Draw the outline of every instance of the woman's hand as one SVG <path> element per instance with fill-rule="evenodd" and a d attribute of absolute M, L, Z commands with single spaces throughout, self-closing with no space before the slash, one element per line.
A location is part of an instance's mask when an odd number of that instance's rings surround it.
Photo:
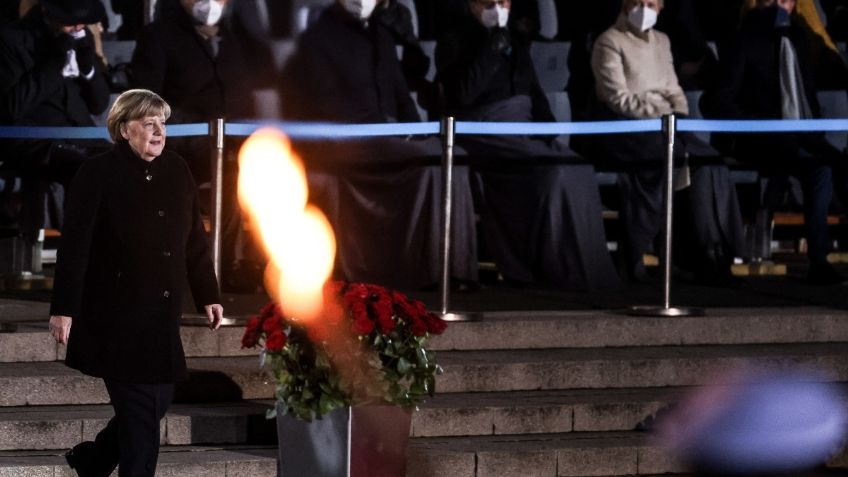
<path fill-rule="evenodd" d="M 72 318 L 68 316 L 56 315 L 50 317 L 49 324 L 49 330 L 54 339 L 61 344 L 67 344 L 72 322 Z"/>
<path fill-rule="evenodd" d="M 215 330 L 219 328 L 223 319 L 223 309 L 222 305 L 218 304 L 211 304 L 204 306 L 209 323 L 209 329 Z"/>

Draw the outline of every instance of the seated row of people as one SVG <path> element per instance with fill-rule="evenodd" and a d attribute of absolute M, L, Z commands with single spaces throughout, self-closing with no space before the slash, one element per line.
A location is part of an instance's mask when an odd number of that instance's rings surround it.
<path fill-rule="evenodd" d="M 458 151 L 464 162 L 455 173 L 452 277 L 465 281 L 477 280 L 477 244 L 475 212 L 480 214 L 483 235 L 503 275 L 510 281 L 580 289 L 611 288 L 621 284 L 607 249 L 593 162 L 607 160 L 620 170 L 624 248 L 619 266 L 625 278 L 642 278 L 642 257 L 660 230 L 663 145 L 659 134 L 635 134 L 574 143 L 587 161 L 553 138 L 506 136 L 461 136 Z M 299 37 L 297 50 L 280 79 L 247 58 L 251 47 L 219 20 L 226 0 L 172 0 L 172 11 L 143 31 L 133 58 L 133 85 L 154 90 L 173 106 L 176 121 L 195 122 L 222 116 L 235 120 L 253 115 L 245 96 L 259 85 L 280 83 L 285 118 L 360 123 L 420 120 L 409 90 L 433 92 L 410 78 L 421 78 L 421 59 L 403 25 L 403 12 L 392 1 L 339 0 Z M 434 283 L 439 275 L 439 200 L 443 186 L 438 163 L 441 148 L 436 139 L 384 138 L 352 141 L 296 144 L 307 163 L 314 201 L 325 210 L 339 237 L 338 273 L 346 279 L 375 281 L 395 286 L 418 287 Z M 437 44 L 436 64 L 444 102 L 432 106 L 463 119 L 494 121 L 547 121 L 553 118 L 530 59 L 527 42 L 507 29 L 511 5 L 509 0 L 467 0 L 467 18 Z M 624 0 L 618 22 L 594 43 L 592 62 L 596 90 L 594 108 L 599 118 L 649 118 L 672 112 L 683 114 L 689 109 L 674 72 L 668 38 L 651 28 L 663 3 L 659 0 Z M 35 34 L 45 45 L 31 51 L 4 46 L 0 60 L 10 67 L 2 83 L 6 124 L 44 124 L 45 113 L 34 107 L 20 108 L 24 98 L 45 108 L 57 108 L 41 101 L 53 94 L 100 101 L 85 89 L 99 80 L 98 68 L 84 68 L 90 73 L 64 76 L 72 61 L 87 61 L 76 41 L 59 42 L 84 31 L 85 18 L 74 17 L 96 0 L 42 0 L 43 6 L 2 35 Z M 710 147 L 691 136 L 681 137 L 680 187 L 684 189 L 689 239 L 675 253 L 704 281 L 727 279 L 730 262 L 741 251 L 741 220 L 735 192 L 725 165 L 686 163 L 686 156 L 699 156 Z M 233 185 L 237 171 L 233 160 L 228 167 L 228 228 L 225 232 L 225 261 L 236 263 L 240 229 Z M 208 175 L 207 144 L 185 142 L 181 148 L 201 181 Z M 61 77 L 70 93 L 44 87 L 42 95 L 33 94 L 33 84 L 41 84 Z M 47 68 L 47 57 L 62 67 L 61 76 Z M 398 60 L 395 44 L 405 45 L 404 62 Z M 101 103 L 91 100 L 86 111 L 96 113 Z M 83 125 L 68 118 L 52 125 Z M 239 142 L 228 138 L 228 150 L 235 152 Z M 36 75 L 27 65 L 46 64 Z M 808 224 L 819 218 L 818 212 L 808 215 Z"/>

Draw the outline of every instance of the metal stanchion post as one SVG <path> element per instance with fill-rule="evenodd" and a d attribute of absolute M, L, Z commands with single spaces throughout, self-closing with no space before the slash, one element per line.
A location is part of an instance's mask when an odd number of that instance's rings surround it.
<path fill-rule="evenodd" d="M 212 178 L 211 203 L 211 214 L 210 218 L 211 226 L 213 267 L 220 286 L 221 283 L 221 234 L 222 192 L 224 149 L 224 118 L 219 118 L 209 122 L 209 135 L 214 139 L 214 145 L 211 157 Z M 208 326 L 208 318 L 203 314 L 189 313 L 191 314 L 183 314 L 181 324 L 185 326 Z M 237 324 L 236 319 L 224 317 L 221 322 L 221 326 L 232 326 Z"/>
<path fill-rule="evenodd" d="M 453 167 L 453 159 L 455 136 L 455 117 L 447 117 L 442 120 L 441 127 L 441 133 L 443 144 L 442 169 L 442 185 L 443 189 L 442 200 L 442 235 L 440 243 L 440 255 L 442 263 L 442 272 L 440 282 L 440 316 L 447 321 L 469 321 L 477 318 L 474 314 L 450 312 L 450 260 L 452 225 Z"/>
<path fill-rule="evenodd" d="M 212 156 L 212 193 L 211 222 L 213 262 L 215 273 L 218 278 L 219 284 L 221 283 L 221 226 L 222 204 L 222 190 L 224 151 L 224 118 L 218 118 L 210 123 L 210 133 L 214 136 L 215 145 Z"/>
<path fill-rule="evenodd" d="M 665 177 L 665 230 L 663 256 L 663 266 L 664 270 L 663 283 L 663 307 L 649 306 L 636 306 L 629 309 L 630 314 L 641 316 L 698 316 L 704 314 L 704 310 L 699 308 L 685 307 L 672 307 L 670 298 L 672 265 L 672 227 L 674 186 L 673 188 L 674 168 L 674 144 L 676 129 L 676 118 L 674 114 L 663 116 L 663 131 L 666 137 L 667 145 L 667 155 Z"/>

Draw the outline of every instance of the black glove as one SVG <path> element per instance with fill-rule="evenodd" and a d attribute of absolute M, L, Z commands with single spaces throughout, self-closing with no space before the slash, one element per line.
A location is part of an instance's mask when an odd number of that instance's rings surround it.
<path fill-rule="evenodd" d="M 86 29 L 86 35 L 82 38 L 73 40 L 73 49 L 75 50 L 76 58 L 81 77 L 84 77 L 90 74 L 95 66 L 96 60 L 94 41 L 91 32 Z"/>
<path fill-rule="evenodd" d="M 511 54 L 512 48 L 512 43 L 509 31 L 505 28 L 498 27 L 493 29 L 490 35 L 490 39 L 489 44 L 493 51 L 507 55 Z"/>

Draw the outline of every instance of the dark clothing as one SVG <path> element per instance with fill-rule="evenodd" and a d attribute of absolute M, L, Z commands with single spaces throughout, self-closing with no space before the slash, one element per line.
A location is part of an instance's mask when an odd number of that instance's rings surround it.
<path fill-rule="evenodd" d="M 169 408 L 174 396 L 174 384 L 136 384 L 110 380 L 104 380 L 115 415 L 97 435 L 94 441 L 86 441 L 73 448 L 73 465 L 80 475 L 105 476 L 110 475 L 117 466 L 119 477 L 154 477 L 157 465 L 160 441 L 160 422 Z"/>
<path fill-rule="evenodd" d="M 436 139 L 412 140 L 390 137 L 318 143 L 294 143 L 308 167 L 311 199 L 325 212 L 336 233 L 338 243 L 336 273 L 339 278 L 355 281 L 370 281 L 393 287 L 414 288 L 436 284 L 442 271 L 439 257 L 440 221 L 439 205 L 443 186 L 439 166 L 440 147 Z M 367 27 L 336 3 L 324 10 L 318 20 L 299 37 L 297 50 L 283 72 L 282 99 L 285 118 L 352 123 L 416 122 L 420 120 L 403 75 L 392 36 L 379 21 L 370 21 Z M 463 280 L 476 281 L 476 237 L 467 169 L 457 168 L 454 179 L 454 240 L 452 246 L 451 276 Z"/>
<path fill-rule="evenodd" d="M 549 104 L 538 82 L 526 42 L 514 40 L 508 30 L 499 28 L 488 30 L 474 20 L 467 23 L 465 27 L 448 34 L 438 42 L 436 53 L 438 76 L 444 87 L 447 112 L 461 118 L 479 108 L 486 108 L 491 104 L 517 96 L 525 95 L 531 98 L 531 114 L 534 121 L 554 121 Z"/>
<path fill-rule="evenodd" d="M 389 32 L 380 23 L 372 22 L 367 29 L 362 22 L 352 17 L 337 3 L 323 11 L 318 20 L 299 36 L 297 51 L 287 64 L 283 76 L 283 112 L 286 117 L 310 120 L 329 120 L 345 123 L 359 123 L 404 122 L 420 120 L 398 62 L 394 42 Z"/>
<path fill-rule="evenodd" d="M 0 30 L 0 89 L 2 93 L 0 107 L 0 123 L 10 125 L 67 126 L 90 126 L 94 124 L 90 115 L 102 113 L 108 104 L 109 90 L 105 78 L 97 68 L 92 79 L 76 78 L 63 78 L 61 73 L 66 58 L 67 44 L 63 43 L 65 35 L 55 36 L 48 27 L 39 8 L 33 8 L 23 19 Z"/>
<path fill-rule="evenodd" d="M 234 119 L 253 117 L 254 109 L 250 94 L 263 76 L 260 72 L 249 71 L 246 59 L 251 52 L 246 51 L 240 40 L 233 35 L 226 23 L 221 22 L 217 39 L 206 40 L 196 31 L 191 17 L 180 7 L 170 14 L 148 25 L 140 35 L 131 63 L 133 87 L 149 89 L 160 94 L 173 110 L 169 123 L 206 121 L 219 117 Z"/>
<path fill-rule="evenodd" d="M 780 44 L 783 37 L 789 38 L 795 50 L 804 88 L 803 92 L 815 118 L 819 115 L 815 72 L 811 64 L 806 33 L 794 17 L 790 26 L 775 28 L 776 8 L 755 9 L 748 13 L 733 43 L 722 52 L 719 77 L 714 87 L 705 92 L 701 100 L 701 108 L 706 116 L 727 119 L 782 119 L 782 109 Z M 833 180 L 837 180 L 836 189 L 841 192 L 847 189 L 843 164 L 844 156 L 826 141 L 823 133 L 796 133 L 758 134 L 712 134 L 716 147 L 742 161 L 751 163 L 766 174 L 788 174 L 797 176 L 801 181 L 804 192 L 805 220 L 809 245 L 808 254 L 813 263 L 825 263 L 829 245 L 826 222 L 828 209 L 834 188 Z"/>
<path fill-rule="evenodd" d="M 407 7 L 394 0 L 378 6 L 369 20 L 379 22 L 390 33 L 396 45 L 402 48 L 401 67 L 409 89 L 417 94 L 417 103 L 430 113 L 432 119 L 438 114 L 438 93 L 434 84 L 426 78 L 431 66 L 431 60 L 424 52 L 414 32 L 411 14 Z"/>
<path fill-rule="evenodd" d="M 65 315 L 73 318 L 66 360 L 67 365 L 92 376 L 135 383 L 167 383 L 181 379 L 185 372 L 185 361 L 179 332 L 184 281 L 187 277 L 197 307 L 220 302 L 207 240 L 199 212 L 195 185 L 185 162 L 169 151 L 149 162 L 139 159 L 124 141 L 120 141 L 112 151 L 92 158 L 84 163 L 71 186 L 68 197 L 66 222 L 60 243 L 50 315 Z"/>
<path fill-rule="evenodd" d="M 457 143 L 467 150 L 472 162 L 472 178 L 486 242 L 501 274 L 510 282 L 573 289 L 605 289 L 620 285 L 607 250 L 599 195 L 592 165 L 566 164 L 579 158 L 566 147 L 550 138 L 515 136 L 460 136 Z M 514 40 L 505 28 L 488 30 L 473 19 L 465 27 L 445 36 L 437 45 L 436 56 L 438 76 L 444 86 L 447 110 L 461 119 L 477 121 L 554 121 L 549 105 L 539 85 L 526 43 Z"/>
<path fill-rule="evenodd" d="M 91 50 L 93 44 L 90 31 L 83 40 L 73 41 L 67 34 L 55 35 L 46 24 L 40 8 L 32 8 L 28 14 L 19 21 L 6 26 L 0 30 L 0 124 L 34 126 L 94 126 L 91 115 L 101 113 L 108 106 L 109 90 L 104 76 L 96 67 L 91 78 L 63 78 L 62 72 L 68 50 L 82 45 Z M 61 203 L 51 220 L 45 215 L 45 198 L 52 195 L 50 191 L 58 188 L 53 182 L 66 186 L 89 151 L 104 147 L 96 141 L 39 140 L 10 139 L 0 141 L 4 154 L 4 168 L 12 169 L 22 180 L 22 204 L 18 219 L 18 227 L 24 238 L 31 242 L 35 241 L 39 230 L 47 225 L 61 225 Z"/>

